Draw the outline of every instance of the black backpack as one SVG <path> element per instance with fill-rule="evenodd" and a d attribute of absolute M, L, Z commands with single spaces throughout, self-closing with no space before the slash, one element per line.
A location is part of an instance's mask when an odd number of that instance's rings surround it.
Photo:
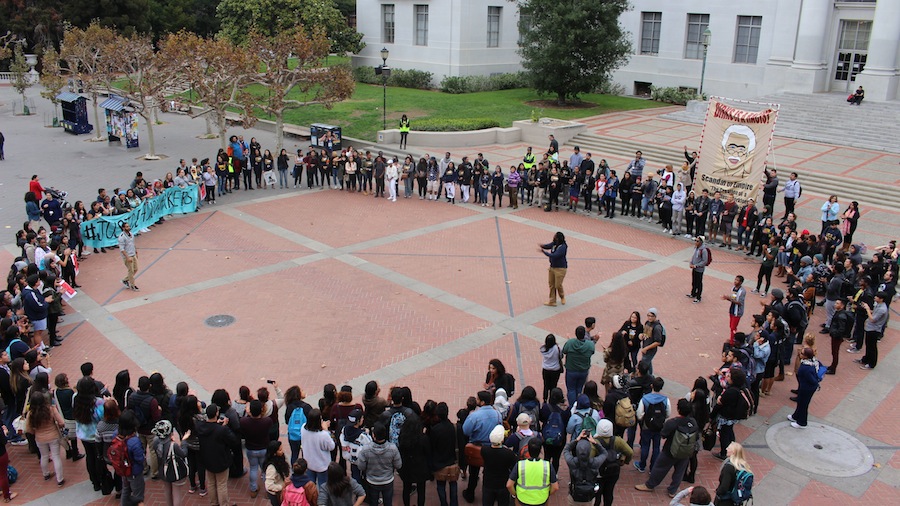
<path fill-rule="evenodd" d="M 643 424 L 645 428 L 654 432 L 659 432 L 661 431 L 666 420 L 666 403 L 663 401 L 646 405 L 645 414 L 643 418 Z"/>

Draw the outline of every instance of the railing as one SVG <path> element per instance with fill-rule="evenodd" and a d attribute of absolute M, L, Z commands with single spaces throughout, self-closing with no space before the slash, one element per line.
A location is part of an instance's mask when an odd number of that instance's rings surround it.
<path fill-rule="evenodd" d="M 0 83 L 4 84 L 12 82 L 14 73 L 10 72 L 0 72 Z M 31 73 L 25 75 L 31 79 L 32 83 L 35 84 L 39 81 L 39 76 L 36 74 L 29 74 Z"/>

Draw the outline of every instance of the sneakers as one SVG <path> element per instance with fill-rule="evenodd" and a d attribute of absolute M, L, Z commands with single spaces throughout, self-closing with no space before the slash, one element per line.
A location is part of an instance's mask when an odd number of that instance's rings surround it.
<path fill-rule="evenodd" d="M 796 422 L 792 414 L 788 414 L 790 415 L 787 415 L 787 420 L 791 421 L 792 422 Z"/>
<path fill-rule="evenodd" d="M 854 346 L 852 346 L 846 350 L 849 353 L 853 354 L 857 354 L 861 352 L 862 350 L 859 349 Z"/>
<path fill-rule="evenodd" d="M 207 489 L 202 488 L 200 489 L 199 490 L 199 495 L 200 497 L 204 497 L 207 496 L 208 492 Z"/>
<path fill-rule="evenodd" d="M 861 364 L 859 368 L 863 370 L 869 370 L 874 369 L 874 367 L 868 364 Z"/>
<path fill-rule="evenodd" d="M 796 422 L 792 422 L 791 421 L 790 426 L 796 429 L 805 429 L 808 427 L 799 424 Z"/>
<path fill-rule="evenodd" d="M 139 289 L 137 285 L 132 285 L 131 288 L 134 291 L 139 291 Z"/>
<path fill-rule="evenodd" d="M 130 287 L 129 283 L 125 280 L 122 280 L 121 282 L 126 288 L 130 288 Z"/>
<path fill-rule="evenodd" d="M 634 468 L 639 472 L 643 473 L 645 472 L 645 468 L 641 467 L 638 461 L 634 461 L 633 464 Z M 646 486 L 645 488 L 646 490 L 650 490 L 651 489 L 646 489 Z M 642 486 L 644 485 L 639 485 Z"/>
<path fill-rule="evenodd" d="M 862 364 L 862 359 L 860 358 L 856 358 L 858 359 L 854 359 L 853 362 L 858 364 Z"/>
<path fill-rule="evenodd" d="M 701 302 L 701 299 L 699 298 L 695 298 L 693 301 L 694 304 L 697 304 Z"/>
<path fill-rule="evenodd" d="M 759 293 L 759 290 L 755 288 L 750 292 L 753 293 Z"/>

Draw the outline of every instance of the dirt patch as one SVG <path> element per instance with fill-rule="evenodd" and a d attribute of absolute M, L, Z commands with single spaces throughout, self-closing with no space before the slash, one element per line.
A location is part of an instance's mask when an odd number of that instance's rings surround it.
<path fill-rule="evenodd" d="M 598 106 L 598 104 L 584 101 L 571 101 L 562 107 L 554 100 L 535 100 L 526 102 L 526 105 L 548 109 L 567 110 L 590 109 Z"/>

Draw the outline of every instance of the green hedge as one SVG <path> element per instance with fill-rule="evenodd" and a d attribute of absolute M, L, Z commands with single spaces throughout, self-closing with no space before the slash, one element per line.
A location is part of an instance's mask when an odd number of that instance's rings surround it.
<path fill-rule="evenodd" d="M 524 88 L 529 86 L 527 75 L 523 72 L 499 74 L 488 76 L 447 76 L 440 82 L 440 88 L 442 92 L 453 94 L 458 94 Z"/>
<path fill-rule="evenodd" d="M 423 120 L 415 122 L 413 129 L 419 131 L 450 132 L 478 130 L 499 127 L 500 123 L 496 120 L 488 118 L 469 118 L 465 119 L 437 120 Z"/>
<path fill-rule="evenodd" d="M 430 72 L 421 71 L 412 69 L 408 70 L 392 68 L 390 77 L 386 80 L 388 86 L 418 89 L 431 89 L 433 74 Z M 360 66 L 353 69 L 354 79 L 359 83 L 382 85 L 382 76 L 376 75 L 374 67 L 368 66 Z"/>
<path fill-rule="evenodd" d="M 686 90 L 673 87 L 651 87 L 651 100 L 679 105 L 686 105 L 689 100 L 704 100 L 705 98 L 692 90 Z"/>

